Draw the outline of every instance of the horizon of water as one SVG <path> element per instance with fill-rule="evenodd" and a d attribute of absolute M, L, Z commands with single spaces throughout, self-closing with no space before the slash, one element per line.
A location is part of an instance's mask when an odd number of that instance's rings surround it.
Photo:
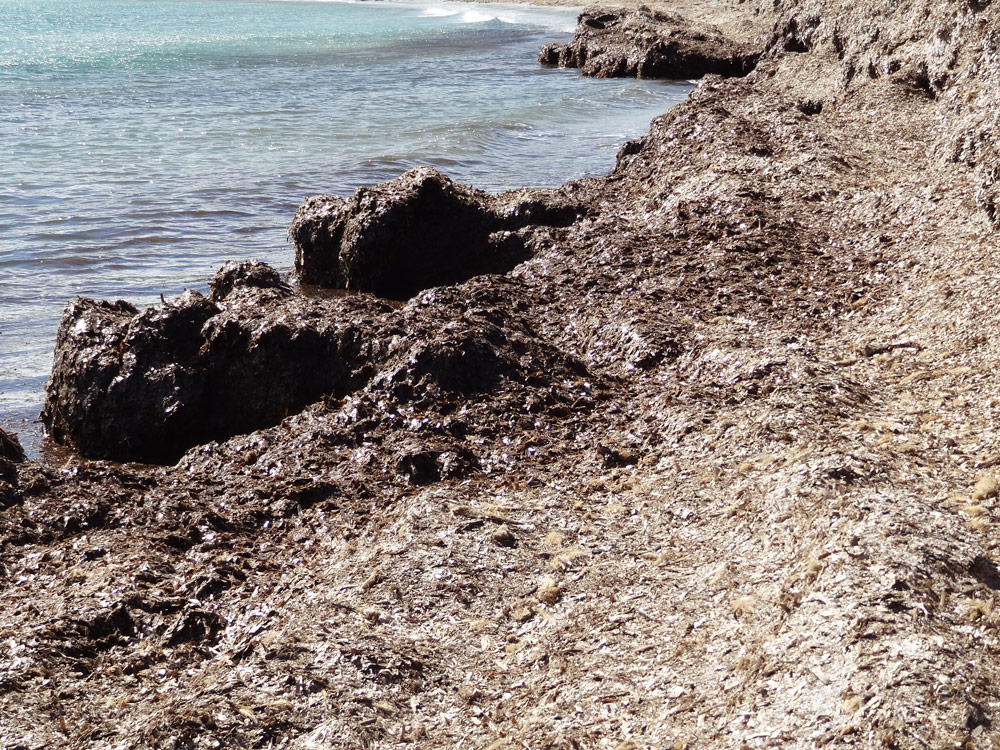
<path fill-rule="evenodd" d="M 359 186 L 387 180 L 420 163 L 436 166 L 455 180 L 496 192 L 522 186 L 549 186 L 609 171 L 620 144 L 647 131 L 650 120 L 687 96 L 687 83 L 585 79 L 577 71 L 544 69 L 534 61 L 539 47 L 549 41 L 568 41 L 579 9 L 409 0 L 387 2 L 301 2 L 287 0 L 3 0 L 0 9 L 0 238 L 0 426 L 18 433 L 31 455 L 39 452 L 41 431 L 36 419 L 43 400 L 58 321 L 65 303 L 74 297 L 123 298 L 142 306 L 191 288 L 205 290 L 211 274 L 228 259 L 258 258 L 288 272 L 294 259 L 285 230 L 302 199 L 317 193 L 348 195 Z"/>

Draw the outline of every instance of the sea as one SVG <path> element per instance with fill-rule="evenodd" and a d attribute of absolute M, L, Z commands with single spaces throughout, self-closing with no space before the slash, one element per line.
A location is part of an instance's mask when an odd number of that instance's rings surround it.
<path fill-rule="evenodd" d="M 302 199 L 318 193 L 348 195 L 359 186 L 389 180 L 414 165 L 433 164 L 454 179 L 494 192 L 521 186 L 556 186 L 568 180 L 608 172 L 622 143 L 647 131 L 650 120 L 687 96 L 688 82 L 583 79 L 576 70 L 542 69 L 535 60 L 542 43 L 569 41 L 579 8 L 384 0 L 364 2 L 294 2 L 285 0 L 0 0 L 0 426 L 18 433 L 29 454 L 38 457 L 46 446 L 38 419 L 63 305 L 76 296 L 128 300 L 142 307 L 191 288 L 206 291 L 208 278 L 225 260 L 257 258 L 289 272 L 294 258 L 285 230 Z"/>

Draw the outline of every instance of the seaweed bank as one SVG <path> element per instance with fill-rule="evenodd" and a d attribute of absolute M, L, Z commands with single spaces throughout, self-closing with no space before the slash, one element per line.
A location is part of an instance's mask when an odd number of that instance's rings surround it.
<path fill-rule="evenodd" d="M 625 145 L 608 177 L 491 198 L 423 169 L 345 199 L 312 198 L 293 221 L 298 270 L 325 284 L 376 291 L 402 283 L 366 263 L 379 232 L 398 242 L 416 219 L 431 251 L 458 252 L 442 217 L 460 211 L 478 263 L 468 278 L 424 279 L 401 307 L 369 294 L 306 298 L 252 263 L 220 270 L 209 297 L 186 296 L 148 312 L 89 301 L 67 309 L 48 408 L 77 449 L 103 458 L 70 457 L 58 472 L 4 449 L 2 741 L 10 745 L 388 747 L 984 747 L 995 746 L 998 697 L 997 405 L 997 203 L 995 6 L 985 2 L 782 0 L 700 6 L 727 13 L 724 28 L 682 12 L 589 10 L 571 47 L 549 54 L 609 73 L 721 36 L 753 61 L 740 76 L 704 76 L 688 101 L 654 121 L 647 136 Z M 212 368 L 237 355 L 292 387 L 307 383 L 316 366 L 292 355 L 306 337 L 341 374 L 324 396 L 268 417 L 274 424 L 192 445 L 160 468 L 112 462 L 138 443 L 114 444 L 59 358 L 156 394 L 181 394 L 190 382 L 226 383 Z M 164 438 L 180 449 L 199 425 L 193 420 Z M 184 401 L 152 401 L 147 427 Z"/>

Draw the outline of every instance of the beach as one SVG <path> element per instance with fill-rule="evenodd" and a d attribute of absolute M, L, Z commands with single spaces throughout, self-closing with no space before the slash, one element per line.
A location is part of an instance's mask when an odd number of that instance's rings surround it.
<path fill-rule="evenodd" d="M 997 153 L 992 146 L 998 73 L 989 42 L 1000 12 L 990 3 L 763 1 L 588 9 L 575 37 L 544 56 L 601 75 L 695 65 L 728 71 L 701 76 L 686 101 L 653 120 L 647 133 L 622 145 L 609 175 L 491 195 L 423 167 L 344 196 L 314 196 L 290 217 L 295 273 L 320 288 L 294 289 L 266 264 L 227 263 L 203 294 L 189 293 L 147 308 L 80 300 L 63 315 L 45 418 L 67 450 L 58 466 L 34 463 L 3 442 L 0 586 L 0 744 L 13 747 L 551 747 L 556 748 L 993 747 L 1000 704 L 997 434 Z"/>

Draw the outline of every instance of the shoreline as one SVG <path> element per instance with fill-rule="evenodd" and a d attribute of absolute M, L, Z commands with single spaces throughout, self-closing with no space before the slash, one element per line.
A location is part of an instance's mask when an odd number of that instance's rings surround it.
<path fill-rule="evenodd" d="M 286 255 L 290 266 L 290 255 L 284 234 L 284 227 L 293 215 L 297 200 L 284 209 L 279 208 L 255 221 L 248 215 L 249 227 L 235 249 L 226 250 L 230 245 L 224 233 L 224 220 L 210 218 L 201 226 L 186 218 L 204 206 L 205 200 L 198 198 L 187 200 L 188 195 L 166 196 L 162 203 L 165 213 L 161 220 L 145 228 L 145 232 L 156 244 L 147 251 L 143 249 L 140 238 L 132 245 L 134 231 L 140 231 L 152 219 L 137 216 L 134 225 L 120 216 L 130 216 L 131 204 L 125 205 L 125 197 L 109 199 L 115 207 L 103 212 L 103 204 L 99 201 L 76 214 L 77 224 L 71 215 L 65 223 L 57 224 L 57 234 L 72 236 L 75 229 L 86 233 L 91 226 L 107 230 L 108 238 L 82 239 L 83 245 L 78 249 L 55 237 L 50 247 L 44 239 L 37 244 L 45 247 L 45 263 L 38 268 L 50 268 L 46 275 L 29 265 L 30 261 L 14 266 L 8 281 L 8 305 L 18 305 L 8 311 L 22 322 L 16 326 L 12 318 L 4 327 L 3 337 L 11 354 L 7 358 L 8 383 L 7 394 L 0 397 L 4 404 L 1 427 L 20 433 L 29 453 L 37 457 L 40 453 L 40 427 L 33 423 L 45 397 L 42 392 L 50 367 L 55 333 L 63 305 L 76 294 L 111 299 L 122 298 L 145 305 L 157 302 L 161 292 L 169 297 L 189 286 L 203 290 L 210 274 L 228 257 L 227 253 L 244 253 L 249 257 L 260 257 L 279 264 Z M 293 180 L 283 181 L 284 187 L 267 185 L 259 192 L 253 189 L 250 198 L 256 208 L 277 205 L 287 196 L 303 197 L 320 189 L 321 180 L 302 180 L 293 185 Z M 164 233 L 178 252 L 190 258 L 184 262 L 186 272 L 172 281 L 169 277 L 171 264 L 156 259 L 157 248 L 163 248 L 156 233 Z M 29 253 L 25 239 L 45 230 L 45 226 L 31 220 L 25 225 L 21 241 L 13 237 L 13 227 L 19 223 L 13 219 L 8 222 L 8 236 L 14 243 L 14 252 L 18 259 Z M 75 277 L 68 274 L 58 275 L 64 260 L 72 261 L 75 251 L 96 263 L 92 276 Z M 557 147 L 566 170 L 554 169 L 559 180 L 551 180 L 551 184 L 573 174 L 576 147 Z M 148 266 L 149 270 L 133 272 L 128 250 L 122 252 L 120 258 L 117 248 L 120 243 L 143 251 L 144 259 L 139 267 Z M 46 287 L 47 304 L 33 302 L 32 284 Z M 616 145 L 604 151 L 604 159 L 593 174 L 611 167 Z M 385 179 L 392 175 L 360 177 L 356 174 L 351 177 L 351 189 L 358 184 Z M 502 163 L 496 171 L 500 174 L 498 182 L 511 182 L 510 174 L 519 170 L 506 168 Z M 236 212 L 242 210 L 243 205 L 227 205 L 225 197 L 210 200 Z M 535 66 L 531 59 L 534 45 L 524 44 L 527 54 L 522 56 L 529 68 Z M 239 180 L 233 186 L 227 174 L 225 194 L 232 194 L 231 189 L 247 189 Z M 25 214 L 25 220 L 44 219 L 44 211 L 40 208 Z M 393 143 L 385 143 L 377 155 L 392 155 L 396 148 Z M 147 200 L 163 197 L 163 192 L 150 188 L 150 194 L 138 197 Z M 540 144 L 536 149 L 526 149 L 525 153 L 546 155 L 548 147 Z M 268 180 L 275 172 L 265 166 L 261 169 L 260 180 Z M 112 185 L 107 190 L 123 194 L 132 188 Z M 553 26 L 558 26 L 561 14 L 550 14 L 545 17 L 553 20 Z M 67 266 L 75 275 L 79 270 L 86 271 L 87 266 Z M 154 274 L 154 279 L 147 285 L 143 285 L 143 275 Z M 644 128 L 653 112 L 646 116 L 638 117 Z M 526 166 L 539 163 L 540 158 L 525 159 Z M 296 157 L 292 156 L 289 171 L 294 174 Z M 617 123 L 612 123 L 606 131 L 615 132 L 618 128 Z M 568 118 L 549 118 L 548 122 L 564 122 Z M 30 359 L 21 356 L 22 350 L 30 350 Z M 512 144 L 506 136 L 499 141 L 507 146 Z M 554 92 L 561 84 L 557 82 L 549 85 Z M 268 232 L 264 226 L 278 227 L 276 231 Z M 531 13 L 519 13 L 519 17 L 531 18 Z M 307 146 L 301 152 L 309 154 L 313 149 Z M 538 180 L 533 172 L 527 181 Z M 421 11 L 404 11 L 413 16 Z M 457 16 L 442 27 L 447 29 Z M 68 153 L 63 163 L 72 161 Z M 157 274 L 157 264 L 165 270 Z M 549 101 L 546 97 L 539 97 L 541 102 Z M 491 15 L 514 15 L 500 12 Z M 210 260 L 218 255 L 218 262 Z M 559 90 L 567 90 L 563 84 Z M 358 165 L 359 173 L 364 165 Z M 101 230 L 93 229 L 95 235 Z M 558 99 L 558 92 L 552 97 Z"/>
<path fill-rule="evenodd" d="M 234 266 L 215 278 L 211 297 L 172 300 L 159 321 L 93 304 L 65 327 L 62 373 L 68 381 L 105 356 L 93 373 L 179 394 L 201 368 L 218 367 L 229 414 L 260 394 L 287 394 L 317 371 L 337 372 L 326 396 L 303 407 L 276 404 L 265 427 L 190 448 L 173 467 L 69 459 L 60 472 L 19 461 L 0 521 L 5 582 L 0 633 L 19 647 L 4 658 L 9 735 L 149 748 L 215 742 L 224 748 L 285 741 L 296 747 L 725 747 L 841 743 L 861 747 L 977 746 L 992 739 L 1000 706 L 998 502 L 1000 378 L 996 371 L 997 159 L 989 144 L 999 73 L 983 59 L 982 33 L 1000 21 L 994 6 L 896 8 L 890 1 L 760 2 L 669 5 L 715 17 L 736 43 L 761 44 L 755 69 L 742 78 L 708 77 L 639 139 L 623 146 L 612 173 L 545 191 L 515 191 L 501 201 L 419 170 L 346 199 L 311 199 L 295 218 L 297 264 L 338 285 L 414 282 L 423 289 L 397 308 L 370 296 L 305 299 L 290 292 L 265 269 Z M 465 278 L 425 280 L 424 270 L 462 270 L 461 245 L 448 232 L 475 238 L 478 266 Z M 424 254 L 426 269 L 400 256 L 369 269 L 371 237 Z M 595 20 L 645 45 L 650 26 L 610 13 Z M 587 59 L 628 47 L 598 34 L 585 39 Z M 76 329 L 94 332 L 90 354 L 71 340 Z M 142 365 L 123 371 L 119 352 Z M 444 247 L 448 263 L 429 262 Z"/>

